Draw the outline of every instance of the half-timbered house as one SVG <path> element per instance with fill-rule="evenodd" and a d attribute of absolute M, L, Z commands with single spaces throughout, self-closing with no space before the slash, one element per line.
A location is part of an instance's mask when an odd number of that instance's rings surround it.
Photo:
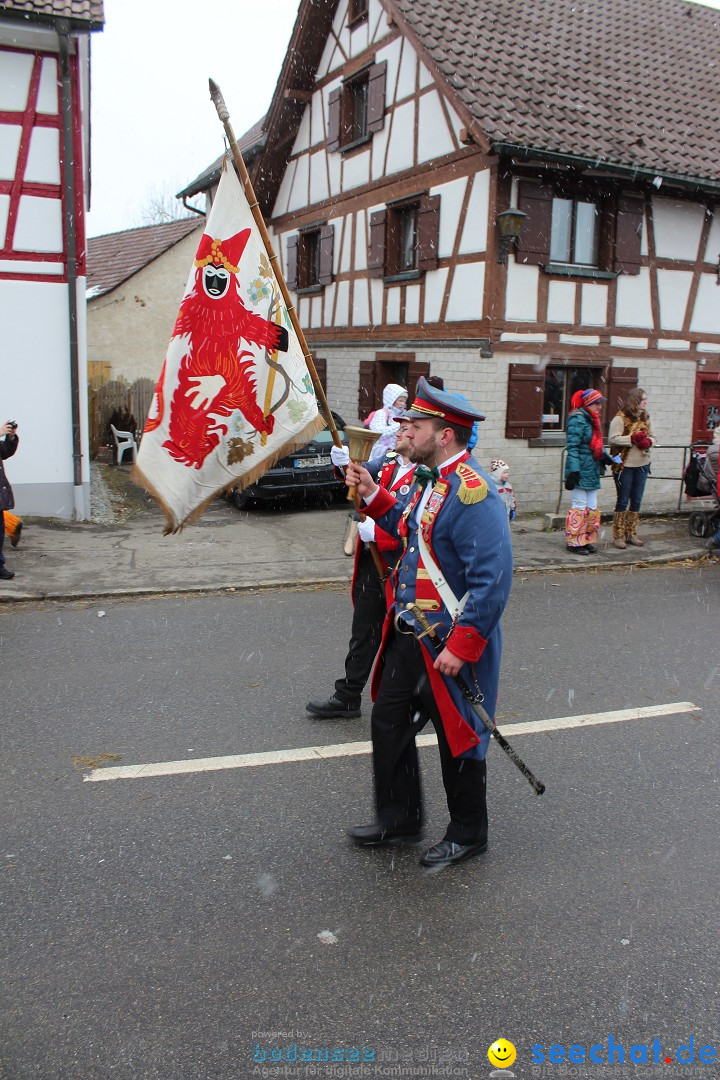
<path fill-rule="evenodd" d="M 394 0 L 302 0 L 273 101 L 252 142 L 252 176 L 311 347 L 323 363 L 330 402 L 345 417 L 362 417 L 376 406 L 387 381 L 410 386 L 424 371 L 438 375 L 488 413 L 477 452 L 482 460 L 498 455 L 510 462 L 523 509 L 547 509 L 557 496 L 565 425 L 572 391 L 592 384 L 607 394 L 606 423 L 629 387 L 640 383 L 648 392 L 655 429 L 665 448 L 655 451 L 656 476 L 679 476 L 683 444 L 709 436 L 720 418 L 720 154 L 717 140 L 720 112 L 716 59 L 720 52 L 720 11 L 688 0 Z M 659 479 L 648 487 L 647 504 L 663 505 L 678 492 L 677 481 Z M 519 239 L 501 238 L 501 227 L 514 207 L 526 215 Z"/>
<path fill-rule="evenodd" d="M 79 519 L 89 518 L 89 459 L 88 448 L 85 295 L 85 215 L 88 193 L 89 155 L 89 33 L 103 28 L 103 0 L 6 0 L 0 4 L 0 324 L 2 331 L 0 398 L 3 419 L 16 419 L 22 444 L 9 469 L 19 512 Z"/>

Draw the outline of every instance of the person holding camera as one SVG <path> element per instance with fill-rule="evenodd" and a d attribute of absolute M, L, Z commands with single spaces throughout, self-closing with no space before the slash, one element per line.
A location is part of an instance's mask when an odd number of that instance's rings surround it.
<path fill-rule="evenodd" d="M 0 580 L 11 580 L 14 576 L 14 572 L 6 569 L 3 548 L 5 530 L 4 511 L 14 509 L 14 498 L 12 489 L 6 477 L 4 469 L 4 460 L 14 455 L 18 447 L 17 423 L 12 420 L 0 425 Z"/>
<path fill-rule="evenodd" d="M 575 392 L 571 399 L 571 410 L 567 424 L 567 453 L 565 471 L 565 489 L 571 492 L 571 506 L 566 517 L 565 532 L 567 550 L 576 554 L 585 556 L 595 554 L 600 522 L 600 513 L 597 508 L 597 493 L 600 486 L 601 468 L 607 456 L 604 449 L 600 418 L 603 396 L 599 391 L 591 388 Z"/>

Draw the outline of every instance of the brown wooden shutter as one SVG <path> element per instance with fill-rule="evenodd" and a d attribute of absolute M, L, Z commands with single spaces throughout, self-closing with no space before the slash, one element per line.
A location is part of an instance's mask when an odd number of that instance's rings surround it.
<path fill-rule="evenodd" d="M 330 225 L 321 227 L 319 241 L 320 248 L 319 255 L 319 284 L 323 286 L 329 285 L 333 279 L 334 226 Z"/>
<path fill-rule="evenodd" d="M 341 110 L 342 88 L 337 88 L 330 93 L 328 100 L 328 121 L 327 148 L 328 152 L 338 151 L 340 144 L 340 130 Z"/>
<path fill-rule="evenodd" d="M 382 130 L 384 125 L 387 61 L 382 61 L 381 63 L 375 64 L 369 69 L 368 82 L 367 127 L 368 134 Z"/>
<path fill-rule="evenodd" d="M 418 269 L 425 271 L 437 269 L 438 261 L 439 229 L 440 209 L 440 196 L 422 195 L 418 211 Z"/>
<path fill-rule="evenodd" d="M 289 290 L 297 291 L 298 248 L 298 244 L 299 236 L 296 234 L 287 238 L 286 247 L 287 266 L 286 273 L 286 283 Z"/>
<path fill-rule="evenodd" d="M 311 352 L 311 356 L 321 385 L 327 396 L 327 359 L 318 357 L 316 353 Z"/>
<path fill-rule="evenodd" d="M 526 264 L 541 265 L 550 261 L 550 249 L 553 191 L 549 185 L 534 181 L 522 181 L 519 186 L 518 207 L 528 215 L 524 223 L 520 237 L 517 243 L 517 262 Z"/>
<path fill-rule="evenodd" d="M 638 368 L 609 366 L 600 381 L 598 387 L 606 397 L 605 418 L 607 431 L 610 422 L 619 410 L 621 404 L 626 398 L 629 391 L 638 385 Z"/>
<path fill-rule="evenodd" d="M 539 438 L 542 432 L 542 414 L 544 394 L 544 373 L 530 364 L 512 364 L 509 366 L 506 423 L 505 437 L 511 439 L 520 439 Z"/>
<path fill-rule="evenodd" d="M 368 273 L 370 277 L 382 277 L 385 272 L 385 245 L 386 231 L 387 209 L 373 212 L 370 217 L 369 236 Z"/>
<path fill-rule="evenodd" d="M 635 275 L 639 273 L 641 260 L 641 247 L 644 201 L 642 196 L 628 195 L 620 195 L 618 201 L 614 269 L 615 271 Z"/>
<path fill-rule="evenodd" d="M 415 361 L 413 357 L 410 361 L 408 371 L 408 408 L 416 396 L 417 383 L 420 377 L 427 377 L 430 373 L 430 366 L 428 362 Z"/>
<path fill-rule="evenodd" d="M 374 361 L 360 361 L 359 366 L 359 383 L 358 406 L 358 415 L 361 421 L 364 421 L 371 412 L 377 407 L 375 397 L 375 365 Z"/>

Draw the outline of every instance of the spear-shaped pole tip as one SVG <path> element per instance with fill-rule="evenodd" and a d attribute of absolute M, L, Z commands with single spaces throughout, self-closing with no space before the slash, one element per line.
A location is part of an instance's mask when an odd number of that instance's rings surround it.
<path fill-rule="evenodd" d="M 216 108 L 220 120 L 224 123 L 229 120 L 229 112 L 225 104 L 223 96 L 217 83 L 210 77 L 209 82 L 210 96 Z"/>

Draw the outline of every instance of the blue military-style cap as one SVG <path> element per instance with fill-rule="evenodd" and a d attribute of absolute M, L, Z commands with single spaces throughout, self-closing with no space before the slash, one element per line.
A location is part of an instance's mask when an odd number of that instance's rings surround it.
<path fill-rule="evenodd" d="M 421 377 L 418 382 L 415 399 L 410 408 L 403 413 L 401 419 L 420 419 L 437 417 L 443 419 L 448 423 L 471 428 L 475 422 L 485 420 L 485 415 L 473 409 L 465 398 L 436 388 L 430 385 L 425 378 Z"/>

